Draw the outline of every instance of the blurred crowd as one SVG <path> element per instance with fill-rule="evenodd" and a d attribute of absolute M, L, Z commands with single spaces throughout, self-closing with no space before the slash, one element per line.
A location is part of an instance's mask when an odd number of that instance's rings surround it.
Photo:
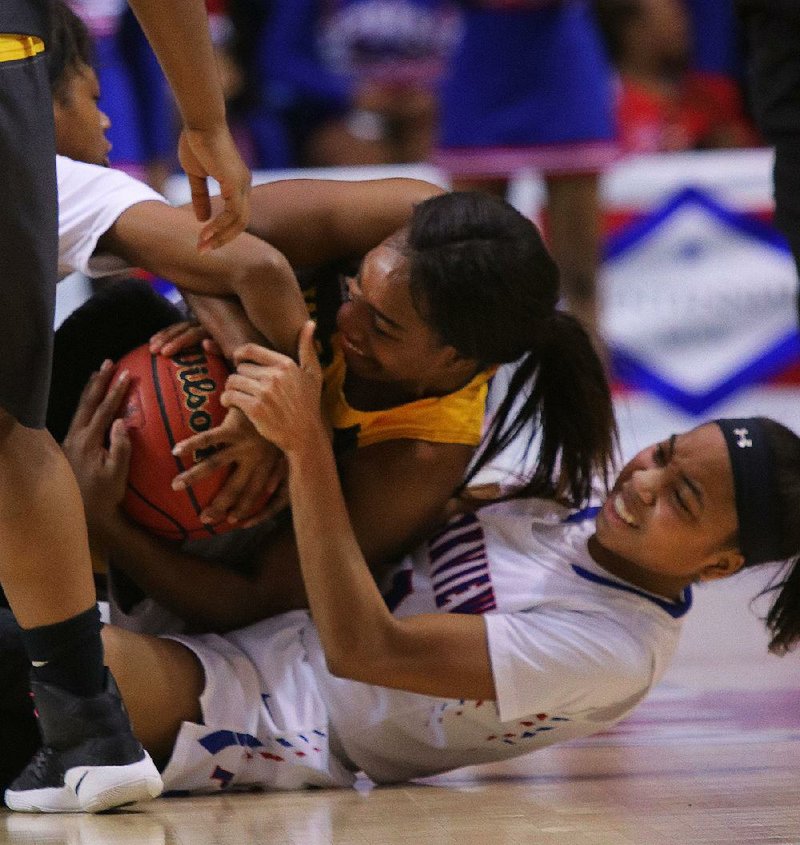
<path fill-rule="evenodd" d="M 545 171 L 597 170 L 610 155 L 608 141 L 619 154 L 759 145 L 744 87 L 744 64 L 733 0 L 343 0 L 208 0 L 208 10 L 235 137 L 249 166 L 258 169 L 435 161 L 461 180 L 504 179 L 517 164 L 542 165 Z M 92 31 L 103 110 L 111 119 L 112 163 L 159 187 L 173 169 L 177 119 L 163 76 L 125 0 L 69 0 Z M 513 153 L 528 148 L 539 152 L 528 159 Z M 567 146 L 571 155 L 552 157 Z"/>

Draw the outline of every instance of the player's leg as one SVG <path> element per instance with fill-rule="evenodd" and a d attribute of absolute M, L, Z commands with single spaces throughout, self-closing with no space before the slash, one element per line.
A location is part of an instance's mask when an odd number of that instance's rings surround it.
<path fill-rule="evenodd" d="M 103 640 L 107 662 L 117 680 L 135 732 L 155 760 L 163 764 L 168 760 L 182 722 L 202 722 L 200 699 L 205 682 L 202 666 L 192 651 L 176 641 L 136 633 L 112 626 L 104 626 Z"/>
<path fill-rule="evenodd" d="M 153 758 L 163 762 L 168 760 L 182 721 L 201 722 L 202 718 L 199 700 L 205 684 L 203 669 L 195 654 L 178 642 L 130 632 L 107 625 L 102 631 L 107 662 L 116 679 L 134 728 Z M 0 762 L 0 784 L 5 785 L 20 772 L 40 744 L 31 700 L 28 691 L 28 665 L 21 630 L 7 608 L 0 608 L 0 736 L 3 752 Z"/>
<path fill-rule="evenodd" d="M 162 790 L 157 770 L 132 733 L 113 680 L 104 668 L 100 629 L 80 495 L 69 465 L 48 432 L 23 427 L 4 413 L 4 435 L 0 441 L 0 576 L 11 606 L 25 630 L 23 635 L 33 667 L 31 686 L 39 713 L 43 743 L 50 750 L 39 753 L 6 793 L 6 802 L 11 809 L 26 811 L 95 811 L 153 797 Z"/>
<path fill-rule="evenodd" d="M 23 644 L 19 626 L 8 608 L 0 606 L 0 749 L 0 791 L 4 792 L 6 788 L 20 773 L 29 762 L 41 745 L 41 739 L 30 694 L 30 663 Z"/>
<path fill-rule="evenodd" d="M 584 325 L 598 350 L 602 353 L 604 346 L 600 337 L 600 320 L 596 289 L 596 278 L 600 253 L 601 221 L 599 202 L 599 178 L 596 173 L 579 174 L 547 177 L 546 182 L 548 196 L 549 246 L 561 273 L 562 289 L 568 308 Z"/>
<path fill-rule="evenodd" d="M 37 755 L 6 795 L 8 804 L 18 810 L 100 809 L 144 797 L 143 785 L 152 793 L 161 785 L 156 770 L 132 735 L 119 701 L 106 677 L 82 505 L 69 465 L 43 426 L 49 374 L 57 254 L 55 164 L 49 84 L 42 54 L 0 63 L 0 181 L 14 189 L 0 211 L 0 435 L 0 580 L 23 630 L 27 650 L 33 665 L 32 678 L 47 755 Z M 85 787 L 80 797 L 69 784 L 86 770 L 111 767 L 122 773 L 122 788 Z M 98 707 L 124 716 L 103 726 L 97 719 Z M 101 756 L 87 749 L 103 733 Z M 2 57 L 14 56 L 13 49 L 2 50 Z M 126 791 L 125 780 L 133 781 L 133 788 Z"/>

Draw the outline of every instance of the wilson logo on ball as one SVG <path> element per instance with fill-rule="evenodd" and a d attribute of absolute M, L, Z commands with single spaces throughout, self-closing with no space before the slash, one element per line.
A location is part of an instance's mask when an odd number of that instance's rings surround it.
<path fill-rule="evenodd" d="M 226 522 L 210 526 L 200 522 L 200 514 L 215 497 L 230 474 L 230 466 L 220 467 L 182 491 L 174 491 L 171 486 L 174 477 L 214 452 L 214 448 L 200 450 L 185 460 L 172 454 L 174 444 L 220 425 L 226 413 L 219 400 L 230 370 L 224 358 L 195 346 L 171 357 L 152 355 L 146 344 L 130 352 L 118 362 L 118 369 L 128 369 L 131 376 L 131 386 L 120 415 L 124 419 L 131 443 L 130 471 L 123 507 L 130 518 L 151 532 L 167 539 L 180 540 L 207 537 L 230 530 L 233 526 Z M 269 497 L 264 496 L 253 512 L 262 511 Z"/>
<path fill-rule="evenodd" d="M 176 376 L 184 397 L 185 406 L 188 414 L 188 424 L 194 433 L 200 433 L 208 430 L 214 426 L 212 415 L 206 408 L 211 394 L 216 394 L 218 383 L 216 379 L 209 375 L 208 360 L 201 347 L 192 347 L 170 358 L 176 368 Z M 194 451 L 194 462 L 200 461 L 215 451 L 213 447 Z"/>

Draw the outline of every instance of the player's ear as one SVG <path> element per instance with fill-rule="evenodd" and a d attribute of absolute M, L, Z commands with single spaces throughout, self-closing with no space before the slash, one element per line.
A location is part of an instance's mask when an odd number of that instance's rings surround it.
<path fill-rule="evenodd" d="M 731 548 L 718 553 L 713 558 L 712 562 L 708 563 L 701 571 L 697 579 L 698 581 L 703 582 L 715 580 L 733 575 L 741 569 L 744 564 L 744 557 L 737 548 Z"/>

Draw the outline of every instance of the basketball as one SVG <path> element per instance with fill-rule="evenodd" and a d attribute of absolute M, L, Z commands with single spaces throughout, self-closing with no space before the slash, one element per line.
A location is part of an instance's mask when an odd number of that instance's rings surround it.
<path fill-rule="evenodd" d="M 184 439 L 217 426 L 227 412 L 219 402 L 229 370 L 223 357 L 206 352 L 201 346 L 188 348 L 173 356 L 152 355 L 146 343 L 119 359 L 116 371 L 130 370 L 130 387 L 121 411 L 131 443 L 130 469 L 123 509 L 131 519 L 154 534 L 170 540 L 196 539 L 218 535 L 236 527 L 226 522 L 207 526 L 200 521 L 200 513 L 212 501 L 230 473 L 230 467 L 223 467 L 181 491 L 172 490 L 171 484 L 175 476 L 193 464 L 171 453 L 173 446 Z M 195 453 L 194 464 L 205 456 Z M 266 500 L 258 505 L 258 511 L 264 506 Z"/>

